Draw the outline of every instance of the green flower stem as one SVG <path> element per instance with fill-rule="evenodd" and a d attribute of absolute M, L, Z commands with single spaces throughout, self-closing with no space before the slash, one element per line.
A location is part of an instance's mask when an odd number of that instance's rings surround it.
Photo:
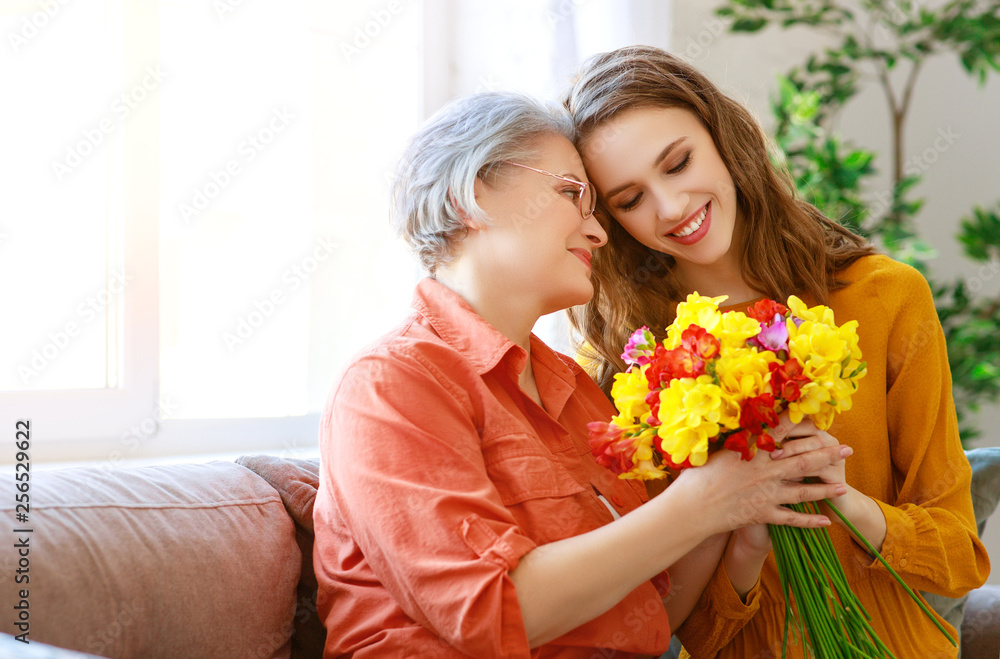
<path fill-rule="evenodd" d="M 861 540 L 870 553 L 876 557 L 887 569 L 890 573 L 920 607 L 952 645 L 957 647 L 957 643 L 945 629 L 931 612 L 923 601 L 910 588 L 882 556 L 871 544 L 839 510 L 833 503 L 826 499 L 825 502 L 829 507 L 847 526 L 857 538 Z"/>
<path fill-rule="evenodd" d="M 771 528 L 772 536 L 782 589 L 786 597 L 783 657 L 787 654 L 790 627 L 801 641 L 806 655 L 823 659 L 838 659 L 842 657 L 866 657 L 872 659 L 893 658 L 892 654 L 870 626 L 871 618 L 849 586 L 841 564 L 826 529 L 804 529 L 780 526 Z M 819 513 L 818 503 L 805 504 L 791 507 L 801 512 Z"/>
<path fill-rule="evenodd" d="M 836 587 L 840 608 L 846 612 L 844 618 L 849 633 L 853 639 L 878 656 L 887 657 L 894 657 L 869 624 L 871 617 L 848 584 L 846 577 L 827 530 L 818 528 L 807 536 L 815 543 L 817 554 L 823 557 L 826 572 L 829 580 Z M 819 514 L 818 504 L 812 502 L 805 507 L 810 513 Z M 860 618 L 858 613 L 863 614 Z"/>
<path fill-rule="evenodd" d="M 783 545 L 789 549 L 786 553 L 793 568 L 791 580 L 792 584 L 792 591 L 799 612 L 804 620 L 810 647 L 822 657 L 838 656 L 835 630 L 831 627 L 829 615 L 824 615 L 825 603 L 817 588 L 814 565 L 809 554 L 798 537 L 803 531 L 784 527 L 780 533 L 784 541 Z"/>

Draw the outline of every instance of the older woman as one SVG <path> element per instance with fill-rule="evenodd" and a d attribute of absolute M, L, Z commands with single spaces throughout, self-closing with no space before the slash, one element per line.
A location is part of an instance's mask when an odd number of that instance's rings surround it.
<path fill-rule="evenodd" d="M 814 435 L 794 440 L 804 451 L 798 460 L 740 462 L 736 454 L 714 456 L 705 466 L 682 474 L 666 493 L 649 502 L 641 484 L 616 479 L 591 458 L 585 423 L 610 418 L 614 410 L 599 388 L 572 360 L 551 350 L 530 333 L 539 316 L 587 302 L 592 295 L 591 256 L 607 237 L 593 215 L 594 194 L 574 145 L 569 117 L 516 94 L 483 94 L 460 100 L 442 110 L 417 134 L 403 158 L 396 184 L 397 227 L 431 275 L 416 286 L 412 313 L 398 328 L 358 355 L 334 387 L 321 423 L 322 477 L 314 513 L 320 613 L 328 630 L 326 656 L 555 657 L 625 656 L 662 652 L 708 580 L 733 526 L 767 522 L 819 527 L 826 517 L 793 513 L 780 504 L 842 494 L 843 483 L 802 484 L 800 479 L 841 463 L 851 450 Z"/>

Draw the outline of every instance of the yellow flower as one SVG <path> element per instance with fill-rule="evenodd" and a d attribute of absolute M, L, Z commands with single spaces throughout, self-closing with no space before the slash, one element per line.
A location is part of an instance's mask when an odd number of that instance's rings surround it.
<path fill-rule="evenodd" d="M 737 349 L 745 346 L 747 340 L 756 335 L 760 330 L 760 324 L 756 319 L 752 318 L 741 312 L 733 311 L 723 314 L 720 325 L 713 334 L 719 338 L 722 345 L 723 354 L 729 348 Z"/>
<path fill-rule="evenodd" d="M 801 421 L 804 415 L 812 416 L 817 426 L 821 429 L 826 429 L 832 421 L 832 407 L 829 411 L 830 415 L 829 421 L 825 427 L 820 425 L 821 419 L 817 416 L 822 412 L 826 413 L 825 409 L 830 407 L 824 404 L 831 400 L 830 388 L 818 382 L 809 382 L 802 386 L 799 400 L 789 403 L 788 409 L 789 415 L 793 423 L 797 423 Z"/>
<path fill-rule="evenodd" d="M 637 418 L 642 420 L 650 413 L 650 407 L 645 401 L 646 396 L 649 392 L 648 382 L 644 374 L 649 365 L 644 365 L 638 369 L 633 368 L 623 373 L 615 374 L 611 391 L 612 397 L 619 412 L 630 423 Z"/>
<path fill-rule="evenodd" d="M 808 376 L 808 366 L 811 362 L 817 369 L 821 362 L 840 364 L 845 358 L 850 356 L 850 346 L 841 333 L 836 328 L 818 322 L 806 321 L 796 328 L 793 322 L 789 321 L 787 326 L 789 331 L 789 354 L 805 366 Z"/>
<path fill-rule="evenodd" d="M 748 398 L 771 392 L 768 363 L 778 361 L 777 355 L 770 351 L 758 352 L 752 349 L 745 348 L 727 351 L 715 362 L 716 376 L 725 395 L 734 398 L 738 402 Z"/>
<path fill-rule="evenodd" d="M 708 440 L 716 436 L 720 430 L 719 424 L 723 407 L 722 392 L 709 375 L 701 375 L 697 379 L 682 378 L 672 381 L 667 389 L 660 392 L 660 409 L 658 414 L 661 424 L 658 430 L 662 448 L 674 463 L 681 463 L 688 459 L 696 466 L 704 464 L 708 453 Z"/>
<path fill-rule="evenodd" d="M 627 426 L 626 434 L 633 443 L 635 450 L 632 457 L 633 468 L 618 477 L 624 479 L 637 479 L 644 480 L 665 478 L 666 474 L 663 468 L 657 464 L 654 458 L 653 441 L 657 437 L 655 428 L 647 426 L 643 429 L 638 425 L 633 424 Z M 612 422 L 618 425 L 626 423 L 622 416 L 612 418 Z"/>
<path fill-rule="evenodd" d="M 856 320 L 852 320 L 839 327 L 837 331 L 838 334 L 848 347 L 848 350 L 853 360 L 860 361 L 861 357 L 861 352 L 858 344 L 859 340 L 857 332 L 858 323 Z M 847 372 L 854 371 L 852 369 Z"/>
<path fill-rule="evenodd" d="M 636 466 L 630 471 L 620 475 L 619 478 L 626 479 L 633 479 L 646 480 L 661 479 L 666 477 L 666 473 L 663 467 L 659 466 L 652 460 L 643 460 L 641 461 L 636 461 Z"/>
<path fill-rule="evenodd" d="M 726 300 L 729 296 L 705 297 L 695 292 L 687 296 L 686 301 L 678 304 L 675 320 L 668 329 L 667 340 L 663 343 L 667 349 L 672 349 L 680 345 L 682 332 L 693 324 L 701 327 L 719 338 L 716 329 L 724 315 L 718 311 L 718 304 Z"/>
<path fill-rule="evenodd" d="M 823 305 L 818 305 L 814 307 L 807 307 L 802 300 L 793 295 L 788 298 L 787 305 L 793 316 L 797 317 L 805 321 L 819 322 L 828 325 L 835 325 L 833 310 Z"/>

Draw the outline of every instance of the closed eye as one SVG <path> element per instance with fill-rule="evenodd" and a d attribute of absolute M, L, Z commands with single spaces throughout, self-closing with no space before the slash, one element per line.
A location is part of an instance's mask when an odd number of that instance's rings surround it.
<path fill-rule="evenodd" d="M 559 193 L 566 195 L 569 199 L 575 203 L 578 202 L 581 196 L 581 188 L 577 186 L 569 185 L 561 189 Z"/>
<path fill-rule="evenodd" d="M 637 192 L 637 193 L 620 204 L 617 205 L 617 209 L 623 212 L 627 212 L 632 210 L 637 207 L 642 198 L 642 192 Z"/>
<path fill-rule="evenodd" d="M 617 210 L 624 212 L 629 212 L 638 206 L 643 197 L 643 193 L 639 191 L 616 206 Z M 684 171 L 692 163 L 692 156 L 690 150 L 684 157 L 682 161 L 676 165 L 666 170 L 666 175 L 675 175 Z"/>
<path fill-rule="evenodd" d="M 681 172 L 685 169 L 690 165 L 692 158 L 690 150 L 684 157 L 682 161 L 677 165 L 671 168 L 666 172 L 669 174 L 677 174 Z"/>

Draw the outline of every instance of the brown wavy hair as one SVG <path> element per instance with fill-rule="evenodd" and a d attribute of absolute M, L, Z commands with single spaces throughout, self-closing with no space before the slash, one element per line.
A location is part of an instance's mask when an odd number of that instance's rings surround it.
<path fill-rule="evenodd" d="M 662 50 L 646 46 L 631 46 L 591 57 L 584 65 L 564 102 L 578 128 L 577 148 L 600 146 L 589 143 L 596 130 L 624 111 L 645 107 L 676 108 L 691 111 L 707 129 L 733 181 L 742 222 L 736 229 L 735 244 L 741 246 L 741 276 L 750 287 L 768 297 L 783 300 L 792 294 L 810 296 L 820 303 L 826 303 L 830 292 L 848 285 L 835 274 L 861 257 L 876 252 L 873 245 L 822 214 L 816 207 L 797 197 L 790 175 L 769 159 L 768 141 L 762 128 L 746 108 L 721 92 L 704 74 L 682 60 Z M 661 340 L 680 300 L 686 295 L 673 271 L 674 258 L 641 245 L 615 219 L 600 199 L 597 212 L 608 233 L 608 244 L 595 252 L 592 265 L 595 294 L 590 303 L 570 310 L 570 322 L 583 338 L 582 358 L 590 363 L 589 371 L 608 394 L 615 374 L 626 368 L 620 354 L 632 330 L 647 324 Z"/>

